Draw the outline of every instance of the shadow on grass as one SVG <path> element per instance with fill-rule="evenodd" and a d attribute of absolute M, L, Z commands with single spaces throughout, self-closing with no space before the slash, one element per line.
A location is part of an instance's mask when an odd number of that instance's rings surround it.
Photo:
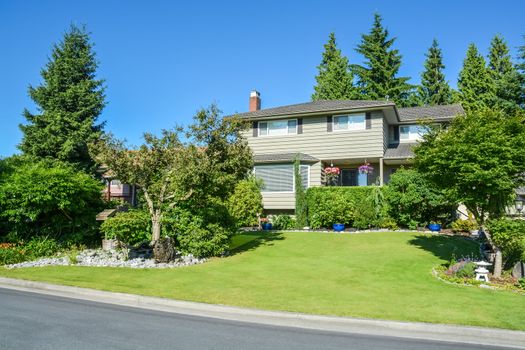
<path fill-rule="evenodd" d="M 447 261 L 451 260 L 452 257 L 458 258 L 470 256 L 478 257 L 479 253 L 479 247 L 474 241 L 458 236 L 432 235 L 418 235 L 408 242 L 408 243 L 426 251 L 430 252 L 440 259 Z"/>
<path fill-rule="evenodd" d="M 232 240 L 232 248 L 229 255 L 235 255 L 244 252 L 253 250 L 262 245 L 271 246 L 274 241 L 285 240 L 281 232 L 256 231 L 254 232 L 245 232 L 236 236 Z"/>

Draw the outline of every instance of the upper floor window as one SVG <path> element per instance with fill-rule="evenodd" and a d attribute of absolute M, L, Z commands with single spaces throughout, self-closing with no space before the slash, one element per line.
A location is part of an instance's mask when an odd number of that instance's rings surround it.
<path fill-rule="evenodd" d="M 349 130 L 366 130 L 366 119 L 365 114 L 354 114 L 351 115 L 334 116 L 333 122 L 334 124 L 334 131 Z"/>
<path fill-rule="evenodd" d="M 269 136 L 280 135 L 297 134 L 297 119 L 286 119 L 284 120 L 276 120 L 261 122 L 258 123 L 259 136 Z"/>
<path fill-rule="evenodd" d="M 417 125 L 405 125 L 399 127 L 400 139 L 401 140 L 412 141 L 416 141 L 421 140 L 423 135 L 427 133 L 427 128 L 423 126 Z"/>

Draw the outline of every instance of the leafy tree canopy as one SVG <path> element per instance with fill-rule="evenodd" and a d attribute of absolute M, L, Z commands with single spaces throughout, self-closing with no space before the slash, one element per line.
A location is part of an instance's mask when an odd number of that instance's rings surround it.
<path fill-rule="evenodd" d="M 105 99 L 103 81 L 96 79 L 96 72 L 98 65 L 88 33 L 85 28 L 72 25 L 60 43 L 54 45 L 50 59 L 45 68 L 41 71 L 42 83 L 38 87 L 29 86 L 29 95 L 38 107 L 38 114 L 33 114 L 27 109 L 23 112 L 28 124 L 20 125 L 23 135 L 23 139 L 19 147 L 24 153 L 40 158 L 52 158 L 77 165 L 86 170 L 94 170 L 94 163 L 89 154 L 87 145 L 101 137 L 103 125 L 96 122 L 105 105 Z"/>

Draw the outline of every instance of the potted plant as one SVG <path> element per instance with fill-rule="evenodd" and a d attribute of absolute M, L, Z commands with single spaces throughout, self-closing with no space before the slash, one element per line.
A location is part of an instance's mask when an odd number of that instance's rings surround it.
<path fill-rule="evenodd" d="M 324 170 L 327 185 L 332 186 L 336 184 L 340 173 L 340 169 L 338 167 L 334 167 L 332 163 L 329 167 L 325 167 Z"/>
<path fill-rule="evenodd" d="M 439 232 L 441 229 L 441 224 L 435 221 L 431 221 L 429 225 L 428 226 L 429 230 L 433 232 Z"/>
<path fill-rule="evenodd" d="M 334 223 L 332 226 L 334 231 L 336 232 L 340 232 L 344 231 L 345 227 L 345 224 L 338 223 Z"/>
<path fill-rule="evenodd" d="M 260 217 L 261 228 L 264 230 L 271 230 L 272 228 L 272 224 L 267 217 L 262 217 L 261 219 Z"/>

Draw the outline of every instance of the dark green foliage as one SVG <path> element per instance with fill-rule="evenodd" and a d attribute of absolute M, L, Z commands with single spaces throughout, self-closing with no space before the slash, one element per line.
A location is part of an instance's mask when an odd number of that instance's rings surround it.
<path fill-rule="evenodd" d="M 129 245 L 136 245 L 151 240 L 151 222 L 149 214 L 143 210 L 128 210 L 130 211 L 117 213 L 115 216 L 111 217 L 104 221 L 100 227 L 100 231 L 104 234 L 106 239 L 117 239 L 120 241 Z"/>
<path fill-rule="evenodd" d="M 523 174 L 525 170 L 525 128 L 524 117 L 520 114 L 513 115 L 498 111 L 485 110 L 481 111 L 469 112 L 464 116 L 457 116 L 446 130 L 433 129 L 424 137 L 424 141 L 415 149 L 415 164 L 419 171 L 444 191 L 457 203 L 463 203 L 474 216 L 479 225 L 482 226 L 486 217 L 495 218 L 503 214 L 505 206 L 513 199 L 515 189 L 523 183 Z"/>
<path fill-rule="evenodd" d="M 43 80 L 42 85 L 29 88 L 29 95 L 38 107 L 39 114 L 33 114 L 25 109 L 24 114 L 28 124 L 19 126 L 24 134 L 19 148 L 26 154 L 41 158 L 51 158 L 78 165 L 85 170 L 94 171 L 94 163 L 89 155 L 87 145 L 91 142 L 96 140 L 101 136 L 103 124 L 97 124 L 97 120 L 105 105 L 103 81 L 96 79 L 97 62 L 93 50 L 93 46 L 85 29 L 72 25 L 61 42 L 53 47 L 51 58 L 41 73 Z"/>
<path fill-rule="evenodd" d="M 421 86 L 419 87 L 419 91 L 423 105 L 445 105 L 452 102 L 451 90 L 446 80 L 443 71 L 445 67 L 443 63 L 442 51 L 439 47 L 436 39 L 434 39 L 426 55 L 426 60 L 424 64 L 425 69 L 421 75 Z"/>
<path fill-rule="evenodd" d="M 300 163 L 299 159 L 296 159 L 294 166 L 295 195 L 295 206 L 296 228 L 301 229 L 308 225 L 307 202 L 306 197 L 306 193 L 303 185 L 301 176 L 300 171 Z"/>
<path fill-rule="evenodd" d="M 307 190 L 308 218 L 311 227 L 315 229 L 323 227 L 327 228 L 331 228 L 334 223 L 342 223 L 348 225 L 353 225 L 357 224 L 360 228 L 377 227 L 383 218 L 381 213 L 383 209 L 376 211 L 374 196 L 374 191 L 383 191 L 382 187 L 371 186 L 369 187 L 312 187 Z M 382 208 L 385 205 L 381 204 Z"/>
<path fill-rule="evenodd" d="M 258 225 L 258 217 L 263 213 L 262 195 L 260 191 L 260 184 L 255 177 L 250 177 L 249 179 L 241 180 L 235 187 L 233 194 L 229 197 L 227 205 L 231 216 L 235 220 L 237 227 L 246 227 Z"/>
<path fill-rule="evenodd" d="M 295 219 L 289 215 L 277 215 L 272 217 L 271 221 L 273 226 L 273 229 L 278 230 L 290 230 L 296 228 L 297 224 Z"/>
<path fill-rule="evenodd" d="M 55 239 L 79 242 L 84 242 L 95 238 L 96 228 L 95 216 L 103 207 L 101 196 L 102 185 L 99 181 L 84 173 L 76 170 L 70 166 L 54 162 L 34 162 L 28 160 L 16 166 L 2 176 L 0 191 L 0 217 L 7 227 L 6 231 L 15 232 L 23 239 L 34 236 L 48 236 Z"/>
<path fill-rule="evenodd" d="M 353 65 L 352 67 L 358 78 L 358 87 L 361 99 L 365 99 L 380 100 L 388 98 L 400 106 L 408 105 L 407 100 L 413 87 L 408 83 L 409 77 L 397 77 L 401 64 L 401 56 L 398 50 L 392 48 L 396 38 L 389 38 L 389 31 L 382 26 L 382 19 L 379 14 L 375 14 L 374 21 L 371 31 L 367 34 L 362 35 L 362 41 L 357 47 L 356 51 L 364 56 L 364 65 Z"/>
<path fill-rule="evenodd" d="M 443 192 L 438 189 L 420 173 L 413 169 L 400 169 L 391 176 L 389 184 L 386 188 L 385 193 L 387 201 L 389 204 L 389 214 L 399 225 L 413 229 L 419 226 L 425 226 L 432 221 L 439 221 L 443 224 L 448 221 L 456 206 L 447 200 Z"/>
<path fill-rule="evenodd" d="M 321 63 L 317 68 L 319 72 L 315 79 L 317 83 L 314 87 L 314 92 L 312 95 L 312 101 L 321 100 L 329 100 L 352 99 L 357 98 L 357 92 L 353 85 L 353 76 L 349 69 L 348 58 L 342 55 L 337 46 L 334 32 L 330 33 L 328 43 L 324 45 L 324 51 Z"/>
<path fill-rule="evenodd" d="M 488 58 L 488 71 L 494 85 L 495 100 L 493 102 L 493 106 L 511 112 L 519 107 L 523 104 L 523 100 L 521 96 L 520 76 L 516 68 L 512 63 L 507 44 L 501 36 L 496 35 L 491 42 Z"/>
<path fill-rule="evenodd" d="M 511 268 L 518 261 L 525 259 L 525 220 L 515 220 L 508 218 L 500 218 L 502 219 L 490 220 L 488 223 L 488 228 L 493 241 L 502 251 L 503 255 L 503 263 L 505 268 Z"/>
<path fill-rule="evenodd" d="M 467 51 L 466 57 L 463 63 L 463 67 L 459 75 L 458 83 L 459 95 L 462 105 L 467 111 L 478 110 L 485 107 L 490 107 L 494 102 L 495 97 L 494 92 L 494 85 L 492 81 L 483 56 L 479 53 L 477 48 L 474 44 L 470 44 Z"/>
<path fill-rule="evenodd" d="M 525 45 L 523 45 L 519 47 L 518 52 L 518 63 L 516 64 L 516 68 L 518 72 L 519 80 L 521 86 L 520 95 L 520 102 L 521 108 L 525 109 Z M 522 37 L 525 39 L 525 36 Z"/>

